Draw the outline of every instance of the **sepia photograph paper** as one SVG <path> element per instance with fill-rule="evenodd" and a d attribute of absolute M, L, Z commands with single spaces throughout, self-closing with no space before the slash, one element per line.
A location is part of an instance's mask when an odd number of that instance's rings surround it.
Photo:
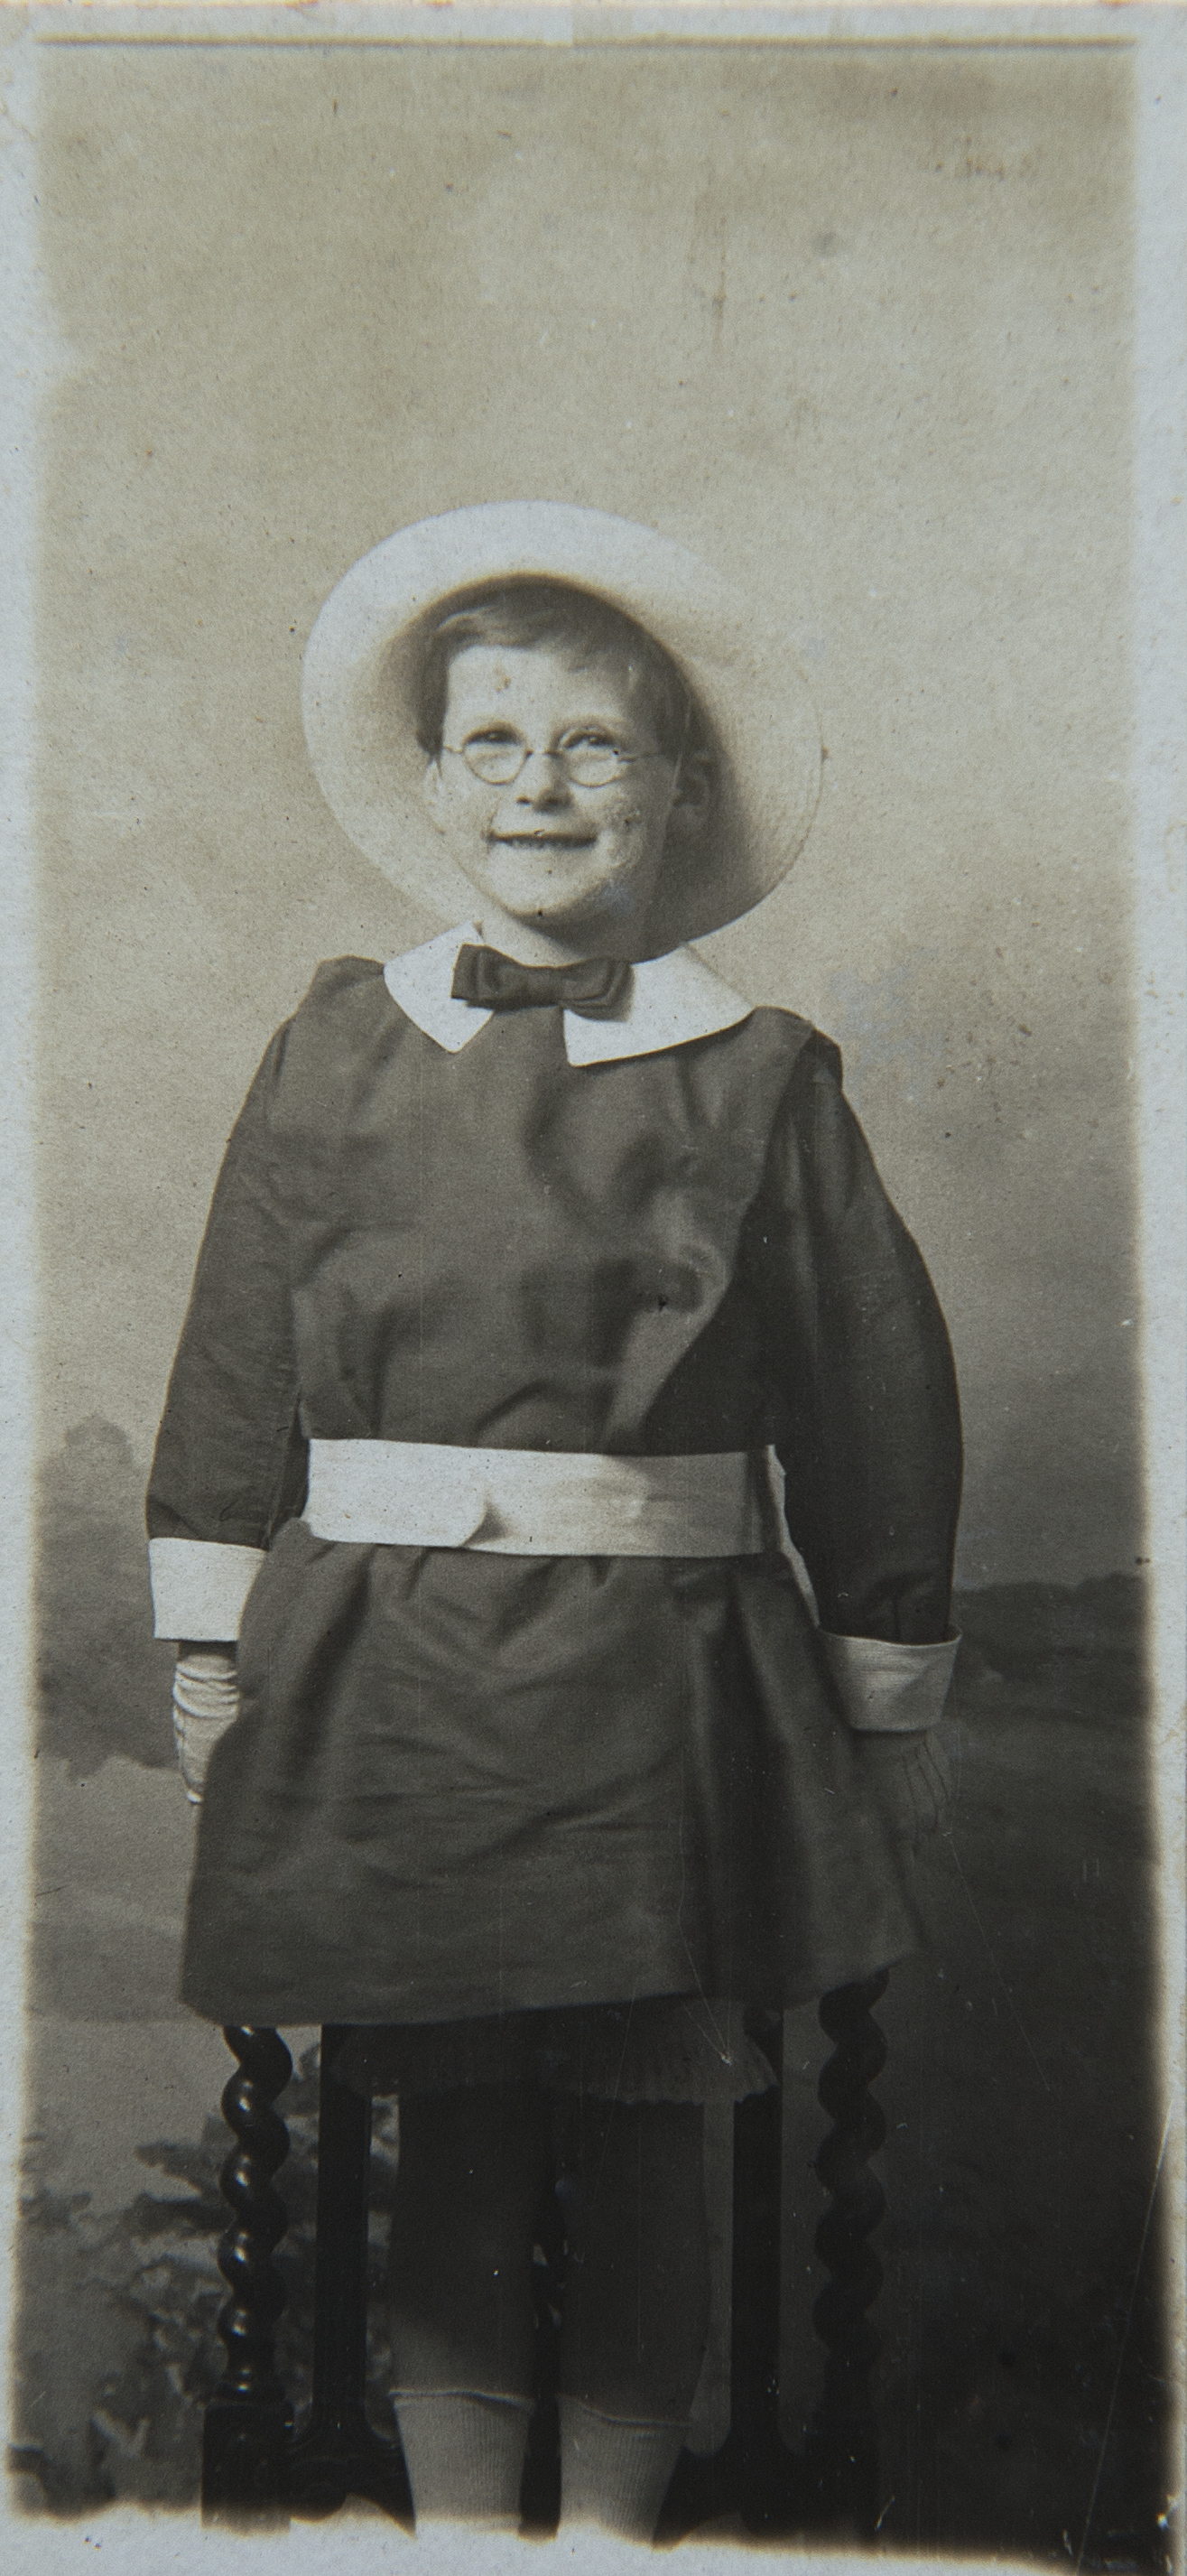
<path fill-rule="evenodd" d="M 628 2564 L 642 2547 L 723 2569 L 749 2552 L 1169 2574 L 1182 2565 L 1183 13 L 1176 8 L 839 9 L 363 5 L 6 8 L 4 66 L 6 2565 Z"/>

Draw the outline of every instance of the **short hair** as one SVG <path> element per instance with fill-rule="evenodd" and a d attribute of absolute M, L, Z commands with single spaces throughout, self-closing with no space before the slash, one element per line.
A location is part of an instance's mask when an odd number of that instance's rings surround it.
<path fill-rule="evenodd" d="M 632 683 L 640 692 L 660 751 L 675 760 L 685 748 L 704 748 L 705 736 L 692 695 L 668 654 L 641 626 L 620 610 L 579 587 L 561 581 L 524 578 L 477 589 L 443 615 L 431 635 L 421 669 L 416 709 L 416 738 L 424 752 L 434 759 L 441 751 L 451 662 L 471 644 L 520 649 L 545 643 L 562 645 L 578 668 L 608 655 L 625 663 Z"/>

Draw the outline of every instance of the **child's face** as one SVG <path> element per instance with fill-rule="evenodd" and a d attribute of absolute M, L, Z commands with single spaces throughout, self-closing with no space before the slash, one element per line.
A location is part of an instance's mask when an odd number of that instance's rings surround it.
<path fill-rule="evenodd" d="M 676 804 L 688 809 L 699 797 L 680 788 L 676 759 L 658 753 L 652 725 L 625 665 L 613 656 L 575 667 L 558 644 L 505 648 L 475 643 L 458 653 L 451 664 L 441 754 L 426 772 L 426 801 L 454 859 L 484 899 L 484 930 L 510 922 L 552 942 L 589 953 L 637 956 Z M 608 783 L 592 786 L 575 780 L 565 758 L 595 747 L 631 755 Z M 475 775 L 463 754 L 481 759 L 498 745 L 530 754 L 511 783 L 494 786 Z"/>

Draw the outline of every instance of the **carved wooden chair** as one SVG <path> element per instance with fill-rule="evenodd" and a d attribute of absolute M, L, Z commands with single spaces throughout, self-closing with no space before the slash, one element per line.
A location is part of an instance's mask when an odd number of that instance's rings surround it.
<path fill-rule="evenodd" d="M 816 2230 L 816 2249 L 832 2277 L 814 2304 L 813 2320 L 825 2353 L 820 2397 L 802 2453 L 786 2446 L 779 2425 L 782 2086 L 738 2104 L 735 2114 L 730 2432 L 710 2458 L 683 2453 L 664 2508 L 659 2537 L 674 2539 L 711 2519 L 738 2514 L 748 2532 L 773 2538 L 822 2529 L 869 2537 L 876 2521 L 877 2433 L 869 2377 L 881 2345 L 868 2313 L 883 2279 L 870 2239 L 886 2204 L 867 2160 L 883 2142 L 886 2123 L 868 2089 L 886 2061 L 886 2041 L 871 2012 L 889 1981 L 885 1972 L 825 1996 L 818 2017 L 834 2048 L 819 2080 L 818 2097 L 832 2124 L 814 2163 L 831 2201 Z M 222 2169 L 221 2188 L 232 2217 L 217 2258 L 231 2294 L 218 2320 L 227 2366 L 205 2412 L 201 2503 L 208 2519 L 255 2521 L 330 2514 L 350 2495 L 368 2498 L 410 2524 L 411 2501 L 399 2443 L 374 2431 L 365 2407 L 371 2104 L 335 2077 L 347 2026 L 326 2026 L 321 2036 L 312 2406 L 299 2428 L 277 2371 L 274 2333 L 286 2296 L 273 2256 L 288 2222 L 274 2179 L 288 2154 L 288 2133 L 274 2105 L 293 2072 L 290 2054 L 274 2030 L 229 2028 L 223 2033 L 239 2064 L 221 2099 L 236 2141 Z M 525 2477 L 525 2521 L 539 2531 L 555 2522 L 560 2484 L 556 2434 L 554 2292 L 563 2256 L 558 2203 L 543 2224 L 547 2265 L 539 2297 L 538 2397 Z M 755 2014 L 747 2026 L 780 2066 L 779 2016 Z"/>

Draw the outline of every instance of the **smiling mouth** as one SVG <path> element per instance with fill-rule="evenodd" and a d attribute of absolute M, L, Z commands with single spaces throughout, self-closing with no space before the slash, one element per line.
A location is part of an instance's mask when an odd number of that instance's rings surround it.
<path fill-rule="evenodd" d="M 531 833 L 510 835 L 490 833 L 487 840 L 500 846 L 534 849 L 550 849 L 557 848 L 576 849 L 594 846 L 596 835 L 577 836 L 554 833 Z"/>

